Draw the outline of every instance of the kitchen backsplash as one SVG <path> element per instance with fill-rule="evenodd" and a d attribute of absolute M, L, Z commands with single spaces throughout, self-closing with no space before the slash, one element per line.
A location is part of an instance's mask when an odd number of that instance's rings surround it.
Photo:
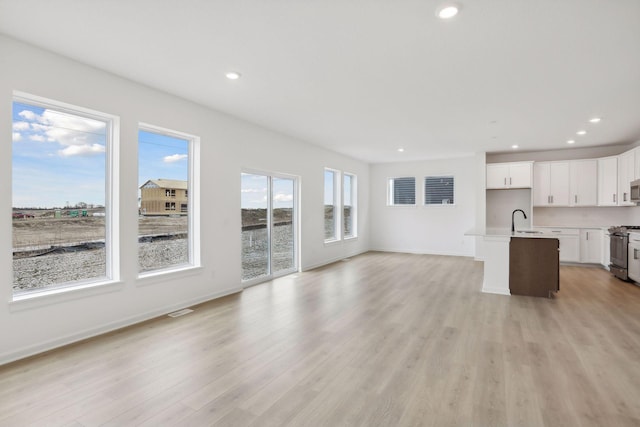
<path fill-rule="evenodd" d="M 537 207 L 533 207 L 533 226 L 570 226 L 587 227 L 600 226 L 623 225 L 640 225 L 640 207 Z"/>

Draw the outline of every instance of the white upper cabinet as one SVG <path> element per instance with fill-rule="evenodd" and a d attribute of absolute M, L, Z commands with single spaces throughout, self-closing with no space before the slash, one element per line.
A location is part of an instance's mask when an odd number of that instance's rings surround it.
<path fill-rule="evenodd" d="M 635 206 L 635 203 L 630 202 L 630 182 L 636 178 L 635 165 L 636 150 L 630 150 L 618 156 L 618 206 Z"/>
<path fill-rule="evenodd" d="M 532 162 L 518 162 L 516 163 L 505 163 L 487 164 L 486 169 L 486 189 L 492 189 L 527 188 L 531 188 L 532 180 Z"/>
<path fill-rule="evenodd" d="M 595 158 L 589 160 L 575 160 L 570 162 L 570 189 L 569 206 L 597 206 L 598 162 Z"/>
<path fill-rule="evenodd" d="M 534 193 L 534 206 L 569 206 L 569 187 L 570 169 L 569 162 L 536 162 L 534 165 L 534 183 L 533 187 Z"/>
<path fill-rule="evenodd" d="M 618 156 L 612 156 L 598 159 L 598 206 L 618 206 Z"/>

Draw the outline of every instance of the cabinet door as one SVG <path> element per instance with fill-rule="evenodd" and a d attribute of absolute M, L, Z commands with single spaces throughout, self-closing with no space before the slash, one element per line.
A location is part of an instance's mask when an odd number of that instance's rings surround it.
<path fill-rule="evenodd" d="M 617 174 L 617 169 L 618 157 L 608 157 L 604 158 L 598 159 L 598 206 L 617 206 L 618 202 L 618 198 L 617 189 L 618 185 Z"/>
<path fill-rule="evenodd" d="M 598 170 L 598 160 L 578 160 L 570 162 L 570 198 L 569 202 L 570 206 L 597 206 Z"/>
<path fill-rule="evenodd" d="M 517 163 L 509 165 L 509 176 L 508 180 L 509 182 L 508 186 L 512 188 L 531 188 L 532 184 L 532 170 L 531 163 Z"/>
<path fill-rule="evenodd" d="M 618 156 L 618 205 L 623 206 L 635 206 L 635 203 L 630 202 L 630 182 L 635 179 L 635 151 L 632 150 L 624 153 Z"/>
<path fill-rule="evenodd" d="M 509 166 L 501 164 L 495 165 L 489 164 L 486 168 L 486 189 L 496 189 L 507 188 L 508 177 L 509 171 Z"/>
<path fill-rule="evenodd" d="M 554 236 L 559 239 L 560 245 L 560 261 L 567 262 L 579 262 L 580 258 L 579 249 L 580 251 L 579 242 L 579 236 Z"/>
<path fill-rule="evenodd" d="M 580 262 L 585 263 L 593 263 L 600 264 L 602 260 L 602 250 L 603 232 L 599 229 L 585 229 L 580 231 Z"/>
<path fill-rule="evenodd" d="M 601 246 L 602 250 L 602 258 L 601 263 L 607 270 L 609 269 L 610 259 L 610 236 L 608 233 L 604 233 L 602 244 Z"/>
<path fill-rule="evenodd" d="M 533 202 L 534 206 L 549 206 L 551 202 L 550 191 L 551 184 L 550 179 L 550 168 L 551 164 L 548 162 L 536 162 L 533 166 Z"/>
<path fill-rule="evenodd" d="M 569 206 L 569 162 L 552 162 L 550 165 L 550 189 L 549 193 L 551 197 L 549 202 L 553 206 Z"/>

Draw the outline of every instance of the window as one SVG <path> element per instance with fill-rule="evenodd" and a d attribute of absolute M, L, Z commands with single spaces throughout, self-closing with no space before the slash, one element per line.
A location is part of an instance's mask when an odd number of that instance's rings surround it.
<path fill-rule="evenodd" d="M 388 197 L 389 205 L 393 206 L 412 205 L 416 205 L 415 188 L 415 177 L 402 177 L 398 178 L 389 178 L 389 192 Z"/>
<path fill-rule="evenodd" d="M 117 117 L 25 94 L 16 94 L 13 101 L 12 126 L 12 206 L 13 298 L 57 288 L 71 288 L 118 279 L 117 258 L 113 256 L 117 248 L 117 222 L 113 221 L 112 212 L 117 212 L 117 176 L 113 175 L 114 163 L 117 158 Z"/>
<path fill-rule="evenodd" d="M 429 176 L 425 178 L 424 197 L 425 205 L 447 205 L 454 204 L 454 176 Z"/>
<path fill-rule="evenodd" d="M 198 138 L 189 135 L 149 125 L 141 125 L 139 132 L 138 162 L 139 178 L 138 261 L 140 274 L 161 270 L 181 268 L 200 264 L 197 243 L 197 212 L 194 208 L 194 199 L 187 203 L 187 191 L 191 188 L 196 197 L 198 193 L 194 193 L 193 188 L 197 183 L 195 170 L 197 163 L 194 158 L 198 148 Z"/>
<path fill-rule="evenodd" d="M 357 198 L 356 185 L 356 176 L 352 174 L 344 173 L 343 178 L 343 234 L 344 238 L 351 238 L 357 236 L 356 227 L 356 220 L 357 216 L 356 211 L 356 202 Z"/>
<path fill-rule="evenodd" d="M 325 241 L 333 241 L 339 239 L 338 231 L 339 217 L 339 212 L 337 208 L 339 204 L 338 197 L 338 192 L 336 188 L 338 184 L 338 171 L 326 168 L 325 167 L 324 176 L 324 233 Z"/>

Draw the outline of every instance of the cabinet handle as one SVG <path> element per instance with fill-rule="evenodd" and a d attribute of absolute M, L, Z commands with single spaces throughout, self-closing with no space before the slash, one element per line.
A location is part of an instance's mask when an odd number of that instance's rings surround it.
<path fill-rule="evenodd" d="M 552 194 L 551 196 L 551 203 L 553 204 L 554 201 L 553 196 Z"/>
<path fill-rule="evenodd" d="M 616 194 L 613 194 L 613 202 L 616 203 L 617 202 L 616 198 Z"/>
<path fill-rule="evenodd" d="M 589 232 L 586 232 L 586 239 L 588 242 L 589 238 Z"/>
<path fill-rule="evenodd" d="M 550 204 L 551 202 L 550 196 L 548 196 L 548 198 L 547 203 Z"/>
<path fill-rule="evenodd" d="M 510 176 L 509 181 L 509 185 L 512 185 L 512 179 Z"/>
<path fill-rule="evenodd" d="M 633 259 L 635 260 L 639 259 L 638 258 L 637 254 L 638 250 L 634 248 Z"/>
<path fill-rule="evenodd" d="M 506 176 L 504 179 L 504 185 L 506 186 L 507 185 L 506 182 Z"/>
<path fill-rule="evenodd" d="M 577 200 L 578 198 L 576 194 L 574 197 L 574 203 L 578 204 L 577 203 Z"/>
<path fill-rule="evenodd" d="M 625 191 L 623 194 L 623 201 L 625 201 L 626 203 L 627 199 L 627 194 Z"/>

